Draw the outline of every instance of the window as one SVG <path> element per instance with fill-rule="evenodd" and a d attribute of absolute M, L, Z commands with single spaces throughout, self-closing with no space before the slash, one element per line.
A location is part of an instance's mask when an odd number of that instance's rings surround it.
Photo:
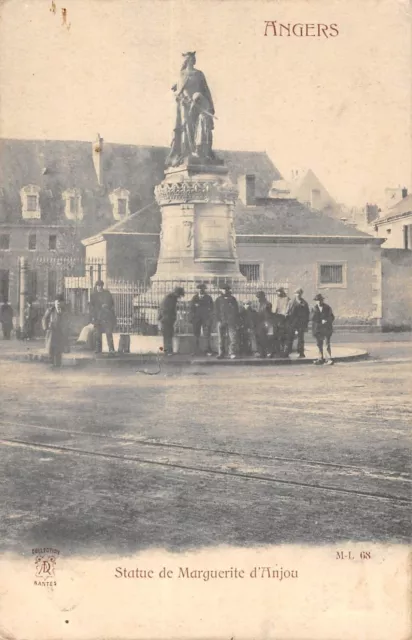
<path fill-rule="evenodd" d="M 126 215 L 127 211 L 127 199 L 125 198 L 118 198 L 118 214 L 123 217 Z"/>
<path fill-rule="evenodd" d="M 54 270 L 49 270 L 48 275 L 48 301 L 55 300 L 57 289 L 57 272 Z"/>
<path fill-rule="evenodd" d="M 0 269 L 0 302 L 4 302 L 8 301 L 9 297 L 9 270 Z"/>
<path fill-rule="evenodd" d="M 72 188 L 65 190 L 62 194 L 62 198 L 65 204 L 65 215 L 67 219 L 72 220 L 82 220 L 83 218 L 82 198 L 81 191 L 76 188 Z"/>
<path fill-rule="evenodd" d="M 27 211 L 32 212 L 38 211 L 37 210 L 37 195 L 28 195 L 27 198 Z"/>
<path fill-rule="evenodd" d="M 319 189 L 312 189 L 311 192 L 311 208 L 316 209 L 320 209 L 321 207 L 321 193 Z"/>
<path fill-rule="evenodd" d="M 318 264 L 318 286 L 322 287 L 323 286 L 329 287 L 346 288 L 346 263 L 328 263 L 324 264 Z"/>
<path fill-rule="evenodd" d="M 117 220 L 121 220 L 130 215 L 129 202 L 130 191 L 119 187 L 109 194 L 109 198 L 112 205 L 113 213 L 113 217 Z"/>
<path fill-rule="evenodd" d="M 403 232 L 404 250 L 408 250 L 412 248 L 412 225 L 404 225 L 403 228 Z"/>
<path fill-rule="evenodd" d="M 78 197 L 74 196 L 71 196 L 69 199 L 70 209 L 70 213 L 75 214 L 77 214 L 79 209 L 79 201 Z"/>
<path fill-rule="evenodd" d="M 40 187 L 36 185 L 27 185 L 20 190 L 20 194 L 22 209 L 22 214 L 23 218 L 28 219 L 41 219 L 40 200 Z"/>
<path fill-rule="evenodd" d="M 260 264 L 258 263 L 249 264 L 243 263 L 245 264 L 240 264 L 240 271 L 246 278 L 248 282 L 256 282 L 260 280 Z"/>
<path fill-rule="evenodd" d="M 256 203 L 256 186 L 255 175 L 246 175 L 245 181 L 246 183 L 246 205 L 250 206 L 254 206 Z"/>
<path fill-rule="evenodd" d="M 28 249 L 31 251 L 35 251 L 36 249 L 36 234 L 30 234 L 28 238 Z"/>
<path fill-rule="evenodd" d="M 38 286 L 37 271 L 34 270 L 29 272 L 28 284 L 29 294 L 32 299 L 36 299 L 38 291 Z"/>
<path fill-rule="evenodd" d="M 9 250 L 10 246 L 10 234 L 0 234 L 0 250 Z"/>
<path fill-rule="evenodd" d="M 50 235 L 49 238 L 49 250 L 56 250 L 57 246 L 57 236 L 55 235 Z"/>

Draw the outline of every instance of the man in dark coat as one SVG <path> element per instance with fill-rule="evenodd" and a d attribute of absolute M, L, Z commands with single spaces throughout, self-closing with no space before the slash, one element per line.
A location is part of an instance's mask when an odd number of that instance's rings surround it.
<path fill-rule="evenodd" d="M 220 289 L 220 294 L 216 300 L 215 305 L 215 315 L 217 322 L 219 349 L 218 359 L 224 358 L 227 353 L 232 360 L 236 357 L 238 346 L 238 331 L 240 323 L 239 307 L 236 299 L 232 294 L 230 285 L 223 285 Z"/>
<path fill-rule="evenodd" d="M 53 367 L 61 367 L 62 361 L 62 353 L 68 350 L 69 321 L 67 312 L 64 308 L 64 296 L 60 293 L 56 298 L 54 305 L 47 310 L 42 320 L 42 326 L 46 334 L 46 349 L 50 358 Z"/>
<path fill-rule="evenodd" d="M 177 316 L 177 304 L 179 299 L 185 295 L 185 291 L 182 287 L 178 286 L 173 291 L 164 297 L 160 305 L 158 313 L 158 319 L 163 337 L 164 351 L 166 355 L 173 355 L 173 343 L 174 327 Z"/>
<path fill-rule="evenodd" d="M 331 307 L 324 302 L 324 298 L 321 294 L 317 294 L 314 299 L 316 303 L 312 312 L 312 331 L 316 341 L 319 352 L 319 358 L 313 363 L 318 364 L 333 364 L 331 352 L 331 338 L 333 331 L 333 323 L 335 318 Z M 324 343 L 326 343 L 327 352 L 329 357 L 325 360 L 324 357 Z"/>
<path fill-rule="evenodd" d="M 6 340 L 10 340 L 11 333 L 13 326 L 13 318 L 14 314 L 13 310 L 11 306 L 8 302 L 4 302 L 0 310 L 0 321 L 2 326 L 3 338 Z"/>
<path fill-rule="evenodd" d="M 108 289 L 104 289 L 104 281 L 98 280 L 95 285 L 93 293 L 90 302 L 90 322 L 95 326 L 95 353 L 102 353 L 102 337 L 103 333 L 106 335 L 109 353 L 114 354 L 113 332 L 116 326 L 116 319 L 113 296 Z"/>
<path fill-rule="evenodd" d="M 257 351 L 256 330 L 258 322 L 258 313 L 253 307 L 252 302 L 248 301 L 249 302 L 244 302 L 240 310 L 239 349 L 240 353 L 246 355 L 256 355 Z"/>
<path fill-rule="evenodd" d="M 303 290 L 299 287 L 295 292 L 295 296 L 289 306 L 286 319 L 287 329 L 287 341 L 286 354 L 288 355 L 292 352 L 294 340 L 297 336 L 297 350 L 300 358 L 305 358 L 304 333 L 307 331 L 308 327 L 310 313 L 308 303 L 302 298 Z"/>
<path fill-rule="evenodd" d="M 24 339 L 28 340 L 32 340 L 34 336 L 36 323 L 38 319 L 39 315 L 37 309 L 33 303 L 33 300 L 29 298 L 26 303 L 24 310 L 24 318 L 23 335 Z"/>
<path fill-rule="evenodd" d="M 203 335 L 207 342 L 206 349 L 207 356 L 212 356 L 211 339 L 211 335 L 213 319 L 213 313 L 214 305 L 212 297 L 206 293 L 207 286 L 203 283 L 196 286 L 199 292 L 194 295 L 190 304 L 190 308 L 189 321 L 192 323 L 195 340 L 195 347 L 197 352 L 199 350 L 201 330 L 203 331 Z"/>
<path fill-rule="evenodd" d="M 273 306 L 274 336 L 274 352 L 277 357 L 287 357 L 287 323 L 286 319 L 288 314 L 289 306 L 291 302 L 284 288 L 280 286 L 276 291 L 276 299 Z"/>
<path fill-rule="evenodd" d="M 264 358 L 273 355 L 274 346 L 273 342 L 274 336 L 272 305 L 267 299 L 264 291 L 259 291 L 255 294 L 258 300 L 257 323 L 256 333 L 257 343 L 257 350 L 260 357 Z"/>

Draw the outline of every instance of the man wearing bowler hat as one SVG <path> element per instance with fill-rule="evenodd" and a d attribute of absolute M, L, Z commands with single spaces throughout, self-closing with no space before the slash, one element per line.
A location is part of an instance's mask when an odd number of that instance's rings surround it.
<path fill-rule="evenodd" d="M 319 352 L 319 358 L 313 362 L 318 365 L 325 364 L 333 365 L 333 362 L 331 352 L 331 338 L 333 331 L 333 323 L 335 318 L 332 310 L 330 306 L 324 302 L 324 298 L 321 294 L 317 294 L 314 299 L 316 303 L 312 313 L 312 331 L 316 341 Z M 328 357 L 325 361 L 324 354 L 324 343 L 326 343 L 326 348 Z"/>
<path fill-rule="evenodd" d="M 308 303 L 302 298 L 303 290 L 299 287 L 295 292 L 295 297 L 290 303 L 286 319 L 287 323 L 287 341 L 286 354 L 288 355 L 292 352 L 294 340 L 297 336 L 297 350 L 300 358 L 305 358 L 304 333 L 307 331 L 308 327 L 310 313 Z"/>
<path fill-rule="evenodd" d="M 95 353 L 102 353 L 102 334 L 106 335 L 107 342 L 110 355 L 114 355 L 113 331 L 115 330 L 117 321 L 115 313 L 113 296 L 108 289 L 104 289 L 104 281 L 98 280 L 95 285 L 90 301 L 90 320 L 93 324 L 95 328 Z"/>
<path fill-rule="evenodd" d="M 211 342 L 211 334 L 213 318 L 213 313 L 214 305 L 212 297 L 206 293 L 207 288 L 206 284 L 202 283 L 196 286 L 198 292 L 193 297 L 190 304 L 190 308 L 189 321 L 192 323 L 195 340 L 195 346 L 196 352 L 199 351 L 200 345 L 200 336 L 202 331 L 207 343 L 206 348 L 206 354 L 211 357 L 212 353 Z"/>
<path fill-rule="evenodd" d="M 236 358 L 237 350 L 237 336 L 240 323 L 240 315 L 237 300 L 232 294 L 230 285 L 225 284 L 220 287 L 221 292 L 215 303 L 215 314 L 217 322 L 219 349 L 218 359 L 224 358 L 228 354 L 231 359 Z"/>
<path fill-rule="evenodd" d="M 177 304 L 179 299 L 185 295 L 185 291 L 181 286 L 176 286 L 173 291 L 165 296 L 161 302 L 158 314 L 158 320 L 163 337 L 164 349 L 165 354 L 169 356 L 173 355 L 173 343 L 174 327 L 177 316 Z"/>

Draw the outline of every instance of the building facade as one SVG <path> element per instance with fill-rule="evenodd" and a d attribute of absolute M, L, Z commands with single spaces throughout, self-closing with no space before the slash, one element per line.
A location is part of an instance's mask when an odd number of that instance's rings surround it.
<path fill-rule="evenodd" d="M 102 231 L 128 220 L 134 213 L 151 206 L 154 201 L 154 187 L 163 180 L 165 159 L 170 149 L 163 147 L 154 147 L 106 143 L 99 134 L 93 142 L 16 140 L 0 139 L 0 301 L 9 300 L 15 308 L 19 300 L 19 258 L 27 258 L 30 271 L 30 297 L 48 301 L 63 285 L 64 279 L 70 272 L 70 264 L 85 258 L 85 249 L 82 240 L 93 238 L 95 249 L 114 270 L 113 277 L 135 277 L 142 272 L 149 278 L 157 255 L 160 213 L 156 207 L 143 217 L 140 232 L 147 235 L 147 243 L 141 238 L 138 254 L 125 235 L 121 242 L 119 233 L 109 244 L 107 257 L 97 239 Z M 232 180 L 240 182 L 244 174 L 257 176 L 254 185 L 262 194 L 266 194 L 272 182 L 281 176 L 266 154 L 222 150 L 219 154 L 228 166 Z M 123 268 L 115 269 L 118 253 L 123 258 Z M 124 266 L 127 254 L 130 254 L 129 267 Z M 152 232 L 157 239 L 149 239 Z"/>
<path fill-rule="evenodd" d="M 306 298 L 311 302 L 316 292 L 322 292 L 333 307 L 341 325 L 380 326 L 382 315 L 381 249 L 382 240 L 357 230 L 320 212 L 316 212 L 288 196 L 282 199 L 278 195 L 274 198 L 262 197 L 257 193 L 252 174 L 242 176 L 239 190 L 240 196 L 234 210 L 237 248 L 241 271 L 248 281 L 259 287 L 259 282 L 268 281 L 288 283 L 289 293 L 298 287 L 304 288 Z M 107 229 L 97 236 L 83 240 L 89 260 L 101 258 L 107 265 L 107 277 L 130 279 L 148 284 L 155 271 L 159 245 L 160 226 L 155 234 L 144 232 L 146 217 L 159 219 L 156 212 L 157 204 L 152 206 Z"/>

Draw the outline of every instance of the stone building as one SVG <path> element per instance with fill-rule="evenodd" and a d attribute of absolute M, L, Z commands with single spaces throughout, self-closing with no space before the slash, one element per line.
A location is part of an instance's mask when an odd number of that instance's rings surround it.
<path fill-rule="evenodd" d="M 412 292 L 411 288 L 412 274 L 412 195 L 408 195 L 406 188 L 386 190 L 390 196 L 395 195 L 398 200 L 391 206 L 381 213 L 382 214 L 370 223 L 370 231 L 383 240 L 382 251 L 382 324 L 384 329 L 412 329 Z"/>
<path fill-rule="evenodd" d="M 409 195 L 405 188 L 401 190 L 401 198 L 392 206 L 381 212 L 381 215 L 371 222 L 370 229 L 376 236 L 385 239 L 384 249 L 399 249 L 412 250 L 412 195 Z"/>
<path fill-rule="evenodd" d="M 134 272 L 146 269 L 146 278 L 151 276 L 156 253 L 150 242 L 157 242 L 157 237 L 150 240 L 150 233 L 159 234 L 160 215 L 158 210 L 149 209 L 154 200 L 154 187 L 163 179 L 165 159 L 169 148 L 107 143 L 98 134 L 94 142 L 0 139 L 0 301 L 9 299 L 13 306 L 17 306 L 19 289 L 19 258 L 27 257 L 31 271 L 30 286 L 32 296 L 48 301 L 63 284 L 63 277 L 70 271 L 65 268 L 75 260 L 84 258 L 84 248 L 81 241 L 87 238 L 96 245 L 96 250 L 102 252 L 102 245 L 89 239 L 96 239 L 103 230 L 114 227 L 110 235 L 118 241 L 110 244 L 111 255 L 103 259 L 113 265 L 118 263 L 114 256 L 118 251 L 123 258 L 129 253 L 138 264 L 133 266 Z M 271 183 L 281 176 L 265 153 L 232 152 L 217 152 L 224 159 L 234 180 L 241 181 L 243 175 L 245 185 L 249 174 L 257 176 L 256 187 L 262 195 L 267 193 Z M 120 247 L 116 224 L 126 222 L 133 213 L 143 209 L 147 212 L 142 233 L 148 233 L 147 243 L 141 240 L 138 259 L 134 245 L 127 248 L 129 241 L 123 236 L 124 246 Z M 116 277 L 123 274 L 117 270 Z M 47 269 L 40 268 L 46 263 Z"/>
<path fill-rule="evenodd" d="M 241 271 L 249 282 L 259 283 L 265 281 L 289 282 L 289 291 L 302 286 L 310 302 L 316 292 L 321 291 L 332 305 L 341 324 L 379 326 L 382 317 L 381 298 L 381 247 L 382 241 L 308 207 L 286 194 L 285 197 L 264 197 L 256 187 L 263 185 L 250 173 L 239 174 L 236 181 L 239 189 L 239 197 L 234 212 L 237 248 Z M 127 220 L 118 223 L 95 236 L 84 240 L 87 256 L 91 258 L 102 256 L 106 263 L 109 277 L 131 279 L 147 283 L 155 270 L 159 241 L 160 227 L 148 229 L 148 224 L 157 220 L 160 226 L 160 213 L 155 203 L 133 215 Z"/>

